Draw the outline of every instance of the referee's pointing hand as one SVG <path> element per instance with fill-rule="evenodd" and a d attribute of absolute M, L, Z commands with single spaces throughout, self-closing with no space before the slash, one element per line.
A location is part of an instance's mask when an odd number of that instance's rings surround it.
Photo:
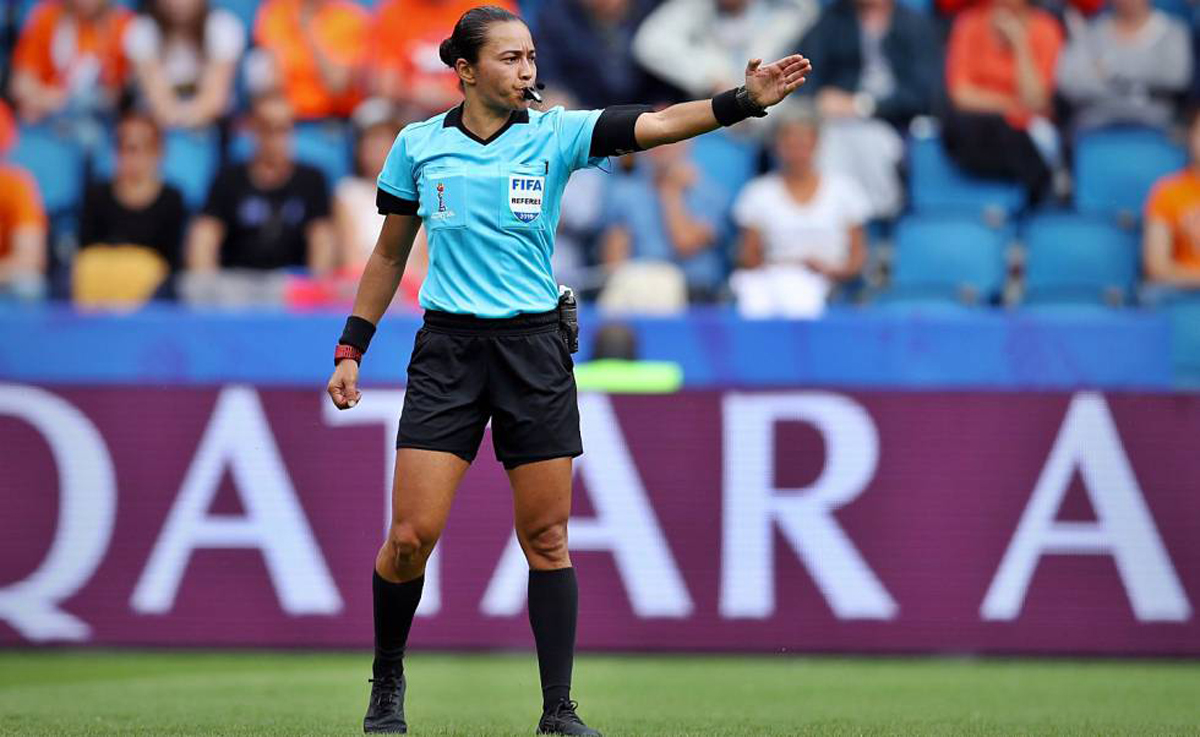
<path fill-rule="evenodd" d="M 800 54 L 788 56 L 766 66 L 761 66 L 762 59 L 753 59 L 748 62 L 745 75 L 745 86 L 751 101 L 764 108 L 777 104 L 804 83 L 806 76 L 811 71 L 811 62 Z"/>
<path fill-rule="evenodd" d="M 354 407 L 361 397 L 361 393 L 357 390 L 357 382 L 359 366 L 357 361 L 349 359 L 342 359 L 338 363 L 328 384 L 327 390 L 337 408 L 343 410 Z"/>

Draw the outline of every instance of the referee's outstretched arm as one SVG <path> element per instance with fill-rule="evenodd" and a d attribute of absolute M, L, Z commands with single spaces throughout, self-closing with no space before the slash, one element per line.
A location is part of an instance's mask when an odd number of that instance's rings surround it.
<path fill-rule="evenodd" d="M 780 102 L 803 84 L 811 66 L 809 60 L 800 55 L 791 55 L 763 67 L 761 59 L 751 59 L 747 65 L 744 88 L 747 99 L 738 99 L 734 90 L 715 98 L 679 103 L 657 112 L 640 114 L 637 119 L 634 133 L 638 147 L 646 149 L 687 139 L 716 129 L 744 116 L 738 113 L 747 103 L 761 111 Z"/>
<path fill-rule="evenodd" d="M 421 225 L 421 219 L 415 215 L 387 214 L 379 237 L 362 275 L 356 295 L 352 315 L 363 321 L 357 325 L 372 333 L 394 296 L 399 284 L 416 235 Z M 356 405 L 361 395 L 357 387 L 359 363 L 355 360 L 339 360 L 327 388 L 337 409 L 348 409 Z"/>

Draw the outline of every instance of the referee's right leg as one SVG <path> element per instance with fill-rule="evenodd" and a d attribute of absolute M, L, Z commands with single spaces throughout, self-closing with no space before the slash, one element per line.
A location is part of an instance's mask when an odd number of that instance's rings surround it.
<path fill-rule="evenodd" d="M 392 497 L 392 520 L 387 538 L 377 554 L 373 578 L 374 652 L 372 689 L 368 711 L 364 719 L 364 731 L 374 733 L 406 733 L 407 727 L 404 712 L 404 689 L 403 656 L 407 639 L 423 588 L 425 565 L 444 528 L 458 485 L 470 463 L 454 453 L 400 447 L 397 452 Z"/>

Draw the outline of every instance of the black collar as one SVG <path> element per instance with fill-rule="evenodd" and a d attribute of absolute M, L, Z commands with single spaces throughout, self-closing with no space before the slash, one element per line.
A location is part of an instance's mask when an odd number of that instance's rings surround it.
<path fill-rule="evenodd" d="M 487 145 L 495 140 L 515 123 L 529 123 L 529 115 L 527 110 L 516 110 L 511 113 L 507 121 L 487 139 L 482 139 L 466 128 L 463 122 L 463 103 L 448 112 L 444 119 L 443 128 L 453 127 L 458 129 L 466 136 L 482 145 Z"/>

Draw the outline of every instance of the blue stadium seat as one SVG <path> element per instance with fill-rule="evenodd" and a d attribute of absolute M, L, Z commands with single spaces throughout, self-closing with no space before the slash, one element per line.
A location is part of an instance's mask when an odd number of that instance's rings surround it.
<path fill-rule="evenodd" d="M 691 140 L 690 158 L 706 178 L 726 189 L 731 203 L 742 188 L 756 173 L 758 158 L 758 144 L 732 136 L 724 131 L 718 130 Z"/>
<path fill-rule="evenodd" d="M 995 223 L 1008 218 L 1023 207 L 1027 195 L 1018 184 L 983 179 L 967 175 L 949 158 L 937 134 L 911 137 L 908 148 L 910 163 L 910 197 L 912 208 L 921 213 L 954 212 L 971 212 L 983 215 Z"/>
<path fill-rule="evenodd" d="M 1139 220 L 1147 195 L 1157 179 L 1186 165 L 1186 152 L 1158 131 L 1138 128 L 1122 128 L 1098 131 L 1082 136 L 1078 142 L 1075 155 L 1075 205 L 1080 212 L 1115 217 L 1130 224 Z"/>
<path fill-rule="evenodd" d="M 882 301 L 889 303 L 956 304 L 969 305 L 993 303 L 998 299 L 1005 280 L 1005 237 L 1002 232 L 988 227 L 972 215 L 907 216 L 899 222 L 896 228 L 891 284 L 882 296 Z"/>
<path fill-rule="evenodd" d="M 245 25 L 247 33 L 252 35 L 253 31 L 254 23 L 260 0 L 210 0 L 210 6 L 216 8 L 222 8 L 229 11 L 238 17 Z"/>
<path fill-rule="evenodd" d="M 36 178 L 46 211 L 52 216 L 73 210 L 81 201 L 84 158 L 78 146 L 70 140 L 59 136 L 50 125 L 20 126 L 16 144 L 10 152 L 9 159 L 14 163 L 26 169 Z"/>
<path fill-rule="evenodd" d="M 296 159 L 315 167 L 323 173 L 331 191 L 338 181 L 352 171 L 352 147 L 350 134 L 345 124 L 335 121 L 311 121 L 297 124 L 294 134 L 294 152 Z M 253 154 L 255 143 L 252 133 L 245 131 L 236 135 L 231 145 L 231 154 L 235 160 L 244 161 Z"/>
<path fill-rule="evenodd" d="M 219 137 L 215 128 L 194 131 L 179 129 L 164 132 L 164 148 L 162 166 L 163 180 L 179 189 L 189 210 L 197 210 L 203 205 L 219 164 Z M 115 152 L 112 147 L 104 147 L 94 161 L 93 177 L 98 180 L 111 179 L 115 163 Z"/>
<path fill-rule="evenodd" d="M 1023 236 L 1027 252 L 1025 270 L 1025 303 L 1030 305 L 1047 304 L 1070 304 L 1117 305 L 1130 303 L 1137 277 L 1138 243 L 1135 233 L 1119 227 L 1109 219 L 1066 213 L 1034 216 L 1026 225 Z"/>

